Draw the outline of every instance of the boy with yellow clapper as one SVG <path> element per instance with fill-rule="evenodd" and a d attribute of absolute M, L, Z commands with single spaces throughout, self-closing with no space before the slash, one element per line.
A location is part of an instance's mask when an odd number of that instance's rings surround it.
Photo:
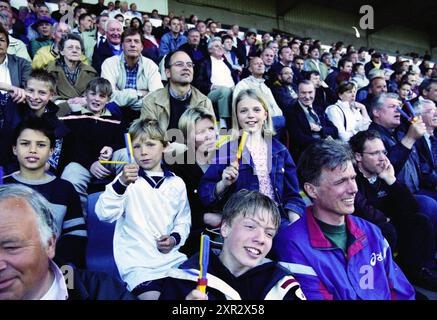
<path fill-rule="evenodd" d="M 126 137 L 127 148 L 130 160 L 113 182 L 106 186 L 106 190 L 99 198 L 96 204 L 96 213 L 101 221 L 116 222 L 114 238 L 114 256 L 121 278 L 128 284 L 128 289 L 140 299 L 153 300 L 158 298 L 162 281 L 169 269 L 177 266 L 187 259 L 179 250 L 189 235 L 191 217 L 185 184 L 181 178 L 176 176 L 161 165 L 163 154 L 168 146 L 168 142 L 164 133 L 156 120 L 138 119 L 133 122 Z"/>

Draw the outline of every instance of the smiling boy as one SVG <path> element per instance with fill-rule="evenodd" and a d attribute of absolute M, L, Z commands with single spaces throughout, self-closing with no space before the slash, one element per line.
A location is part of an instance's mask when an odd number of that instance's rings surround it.
<path fill-rule="evenodd" d="M 280 221 L 280 214 L 276 205 L 270 198 L 257 191 L 250 191 L 243 189 L 230 197 L 223 210 L 223 215 L 220 233 L 224 239 L 222 252 L 218 253 L 211 250 L 207 277 L 208 281 L 207 294 L 203 293 L 196 289 L 199 266 L 199 254 L 194 255 L 179 268 L 170 271 L 163 287 L 160 299 L 165 300 L 185 299 L 190 300 L 292 300 L 305 299 L 298 283 L 285 268 L 280 267 L 277 263 L 265 258 L 272 246 L 273 239 L 277 232 Z"/>
<path fill-rule="evenodd" d="M 157 299 L 159 295 L 161 283 L 160 279 L 165 278 L 168 270 L 179 265 L 186 260 L 186 256 L 178 251 L 189 235 L 191 220 L 191 214 L 185 185 L 183 180 L 161 166 L 163 153 L 169 145 L 164 132 L 155 120 L 139 119 L 134 121 L 129 130 L 132 139 L 134 163 L 125 165 L 121 174 L 110 184 L 106 186 L 106 190 L 99 198 L 96 205 L 96 213 L 101 221 L 116 222 L 114 238 L 114 257 L 121 277 L 128 285 L 128 289 L 140 299 L 150 300 Z"/>

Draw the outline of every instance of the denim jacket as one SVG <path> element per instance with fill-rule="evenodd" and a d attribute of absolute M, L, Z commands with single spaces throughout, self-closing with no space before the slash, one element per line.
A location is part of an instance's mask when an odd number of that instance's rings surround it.
<path fill-rule="evenodd" d="M 200 199 L 205 206 L 221 210 L 224 204 L 231 194 L 242 189 L 255 190 L 259 190 L 259 181 L 256 175 L 254 174 L 255 166 L 249 151 L 246 147 L 243 150 L 242 157 L 239 164 L 239 173 L 237 181 L 229 187 L 222 194 L 217 196 L 215 192 L 216 185 L 221 179 L 224 169 L 228 166 L 235 160 L 238 149 L 238 139 L 228 143 L 218 150 L 215 163 L 210 166 L 200 181 L 199 190 Z M 290 210 L 302 215 L 305 209 L 305 204 L 299 193 L 299 186 L 296 171 L 296 166 L 290 154 L 284 145 L 273 137 L 270 141 L 266 139 L 268 147 L 268 153 L 267 157 L 268 161 L 269 174 L 274 192 L 275 200 L 279 207 L 284 218 L 288 217 L 285 211 Z"/>

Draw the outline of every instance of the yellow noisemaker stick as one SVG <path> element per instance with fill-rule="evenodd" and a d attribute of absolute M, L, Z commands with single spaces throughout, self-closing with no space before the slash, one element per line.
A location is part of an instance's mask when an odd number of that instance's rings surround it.
<path fill-rule="evenodd" d="M 246 143 L 247 137 L 248 137 L 248 133 L 247 131 L 243 131 L 240 142 L 237 154 L 237 168 L 239 165 L 239 160 L 241 159 L 243 150 Z"/>

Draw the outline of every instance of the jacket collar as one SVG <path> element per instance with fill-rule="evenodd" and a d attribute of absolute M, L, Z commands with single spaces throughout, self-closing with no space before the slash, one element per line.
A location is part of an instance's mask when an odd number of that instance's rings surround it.
<path fill-rule="evenodd" d="M 332 249 L 334 248 L 330 241 L 325 237 L 320 227 L 316 221 L 313 215 L 313 206 L 309 206 L 306 211 L 306 220 L 310 241 L 311 246 L 316 249 Z M 348 234 L 352 236 L 353 238 L 347 250 L 347 254 L 349 259 L 363 248 L 367 239 L 367 237 L 363 230 L 358 227 L 349 214 L 345 216 L 346 227 Z"/>

